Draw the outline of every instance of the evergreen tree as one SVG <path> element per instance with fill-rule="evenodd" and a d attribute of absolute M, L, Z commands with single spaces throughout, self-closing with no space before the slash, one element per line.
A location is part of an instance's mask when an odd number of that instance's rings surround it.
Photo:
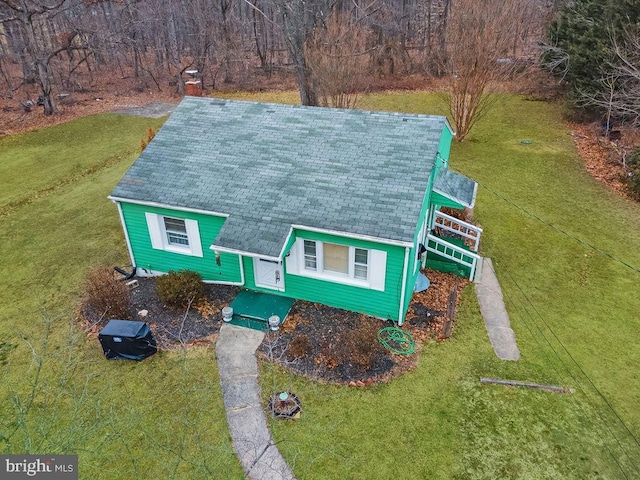
<path fill-rule="evenodd" d="M 640 27 L 640 0 L 574 0 L 563 7 L 548 29 L 548 37 L 551 47 L 542 61 L 548 65 L 553 65 L 552 72 L 563 77 L 570 85 L 573 98 L 577 99 L 585 95 L 593 96 L 601 93 L 604 89 L 601 79 L 606 78 L 613 69 L 616 59 L 612 48 L 615 43 L 624 43 L 625 35 L 631 30 Z"/>

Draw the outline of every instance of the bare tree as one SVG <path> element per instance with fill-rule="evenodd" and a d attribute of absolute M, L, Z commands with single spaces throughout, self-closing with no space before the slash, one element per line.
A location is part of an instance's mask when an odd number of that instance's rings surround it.
<path fill-rule="evenodd" d="M 519 25 L 527 20 L 527 0 L 514 0 L 507 2 L 500 0 L 488 0 L 481 2 L 474 0 L 457 0 L 452 10 L 447 31 L 447 46 L 445 64 L 447 87 L 445 98 L 450 108 L 450 113 L 456 128 L 458 141 L 463 141 L 473 126 L 487 111 L 496 99 L 495 93 L 500 83 L 512 76 L 515 59 L 510 56 L 519 31 Z"/>
<path fill-rule="evenodd" d="M 57 113 L 54 90 L 91 87 L 106 74 L 134 79 L 136 89 L 147 88 L 150 81 L 160 90 L 164 80 L 175 86 L 178 93 L 182 91 L 182 74 L 186 68 L 196 68 L 215 85 L 218 74 L 225 83 L 250 77 L 250 67 L 257 64 L 269 74 L 274 70 L 289 71 L 292 67 L 299 86 L 301 102 L 307 105 L 352 105 L 352 93 L 361 88 L 363 75 L 389 74 L 402 75 L 418 71 L 427 71 L 439 76 L 464 72 L 457 55 L 464 50 L 473 58 L 478 58 L 478 51 L 468 49 L 472 38 L 479 37 L 489 49 L 491 26 L 518 24 L 505 35 L 505 51 L 492 57 L 516 56 L 523 39 L 531 29 L 518 9 L 521 4 L 541 5 L 547 0 L 517 0 L 506 2 L 502 9 L 516 15 L 503 22 L 506 14 L 495 7 L 497 0 L 474 2 L 470 0 L 192 0 L 188 2 L 168 0 L 0 0 L 0 81 L 3 97 L 10 97 L 22 86 L 37 84 L 46 115 Z M 474 24 L 454 18 L 465 12 L 480 16 Z M 497 16 L 495 22 L 483 14 L 481 9 Z"/>
<path fill-rule="evenodd" d="M 318 96 L 313 84 L 311 71 L 305 53 L 305 45 L 312 39 L 315 29 L 322 26 L 326 18 L 335 4 L 337 0 L 310 0 L 306 1 L 294 0 L 273 0 L 281 18 L 282 24 L 282 29 L 288 49 L 293 60 L 300 93 L 302 105 L 318 106 Z"/>
<path fill-rule="evenodd" d="M 78 48 L 74 43 L 79 34 L 66 21 L 65 13 L 73 8 L 76 0 L 5 0 L 0 11 L 0 23 L 4 25 L 16 24 L 23 50 L 23 68 L 25 72 L 24 78 L 29 80 L 32 71 L 40 90 L 41 99 L 45 115 L 58 114 L 58 109 L 52 91 L 54 83 L 51 62 L 59 53 Z M 58 33 L 55 29 L 56 24 L 63 26 L 63 31 Z"/>
<path fill-rule="evenodd" d="M 366 82 L 372 72 L 370 55 L 375 48 L 368 48 L 371 34 L 361 27 L 353 23 L 348 15 L 334 10 L 327 20 L 324 28 L 316 29 L 312 37 L 305 46 L 305 56 L 311 75 L 314 88 L 318 97 L 318 105 L 342 108 L 355 108 L 359 92 L 366 90 Z"/>

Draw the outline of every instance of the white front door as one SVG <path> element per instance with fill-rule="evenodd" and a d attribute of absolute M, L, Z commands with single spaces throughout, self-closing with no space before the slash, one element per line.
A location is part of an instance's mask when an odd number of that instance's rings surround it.
<path fill-rule="evenodd" d="M 273 261 L 260 258 L 254 258 L 255 285 L 261 287 L 269 288 L 284 291 L 284 275 L 282 262 Z"/>

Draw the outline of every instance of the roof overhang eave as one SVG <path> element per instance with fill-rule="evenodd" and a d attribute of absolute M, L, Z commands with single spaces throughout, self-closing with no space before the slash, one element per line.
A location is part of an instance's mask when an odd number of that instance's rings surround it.
<path fill-rule="evenodd" d="M 146 206 L 169 209 L 171 210 L 182 211 L 207 215 L 227 218 L 229 214 L 199 209 L 166 204 L 150 201 L 144 201 L 109 195 L 107 198 L 115 203 L 117 202 L 124 203 L 128 203 Z"/>
<path fill-rule="evenodd" d="M 254 252 L 245 251 L 228 247 L 213 244 L 208 248 L 216 252 L 220 252 L 232 254 L 254 258 L 258 258 L 280 262 L 283 258 L 258 253 Z"/>
<path fill-rule="evenodd" d="M 413 247 L 415 243 L 408 241 L 396 240 L 372 236 L 360 234 L 351 233 L 316 227 L 305 226 L 305 225 L 294 224 L 291 226 L 295 229 L 303 230 L 337 236 L 385 244 L 404 247 Z"/>

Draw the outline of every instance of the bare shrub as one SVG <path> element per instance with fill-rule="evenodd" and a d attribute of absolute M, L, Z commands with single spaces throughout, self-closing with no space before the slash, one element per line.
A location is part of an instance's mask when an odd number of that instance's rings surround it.
<path fill-rule="evenodd" d="M 156 284 L 157 293 L 159 299 L 164 305 L 175 308 L 182 308 L 194 303 L 203 298 L 205 294 L 205 287 L 200 274 L 194 271 L 184 270 L 180 271 L 171 271 L 166 275 L 158 277 Z"/>
<path fill-rule="evenodd" d="M 348 338 L 350 341 L 352 350 L 351 357 L 352 362 L 364 369 L 368 369 L 372 367 L 377 356 L 385 353 L 384 348 L 379 341 L 377 336 L 379 329 L 378 323 L 363 316 L 362 316 L 357 328 L 351 331 L 352 333 Z"/>
<path fill-rule="evenodd" d="M 379 329 L 379 325 L 377 321 L 363 315 L 356 321 L 344 326 L 343 330 L 339 336 L 335 339 L 325 342 L 323 350 L 325 354 L 324 362 L 328 368 L 336 368 L 341 365 L 350 364 L 358 367 L 363 370 L 367 370 L 373 368 L 375 361 L 379 355 L 385 354 L 384 348 L 378 340 L 377 335 Z"/>
<path fill-rule="evenodd" d="M 140 148 L 140 152 L 144 151 L 145 149 L 151 141 L 155 137 L 156 133 L 156 131 L 150 126 L 148 127 L 147 128 L 146 135 L 146 139 L 142 139 L 141 141 Z"/>
<path fill-rule="evenodd" d="M 130 318 L 130 294 L 126 283 L 118 279 L 111 268 L 104 266 L 99 266 L 89 271 L 84 282 L 84 290 L 83 305 L 93 313 L 103 318 L 113 318 L 126 319 Z"/>
<path fill-rule="evenodd" d="M 294 359 L 302 357 L 306 355 L 310 352 L 311 348 L 311 341 L 307 335 L 298 335 L 292 339 L 287 347 L 286 354 L 289 359 Z"/>

